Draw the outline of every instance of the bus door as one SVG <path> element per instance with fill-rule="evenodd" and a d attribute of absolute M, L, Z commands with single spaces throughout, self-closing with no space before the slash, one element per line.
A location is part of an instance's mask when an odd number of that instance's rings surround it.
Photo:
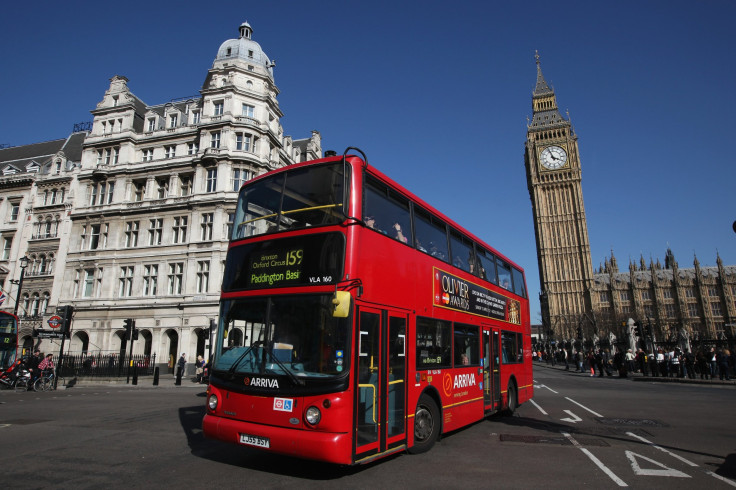
<path fill-rule="evenodd" d="M 499 409 L 501 396 L 499 363 L 500 347 L 499 330 L 483 326 L 483 369 L 484 391 L 484 403 L 485 411 L 493 411 Z"/>
<path fill-rule="evenodd" d="M 406 341 L 407 314 L 401 312 L 362 307 L 358 311 L 357 341 L 355 362 L 357 381 L 355 409 L 355 461 L 383 453 L 406 443 Z"/>

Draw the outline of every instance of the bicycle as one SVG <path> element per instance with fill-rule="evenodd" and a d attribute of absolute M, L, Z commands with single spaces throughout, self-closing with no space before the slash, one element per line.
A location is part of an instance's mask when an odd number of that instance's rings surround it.
<path fill-rule="evenodd" d="M 54 382 L 55 374 L 53 370 L 45 372 L 34 382 L 33 387 L 34 391 L 38 392 L 41 391 L 50 391 L 54 389 Z"/>
<path fill-rule="evenodd" d="M 31 383 L 30 372 L 26 375 L 17 377 L 14 383 L 14 388 L 16 392 L 24 392 L 30 390 L 30 381 Z"/>

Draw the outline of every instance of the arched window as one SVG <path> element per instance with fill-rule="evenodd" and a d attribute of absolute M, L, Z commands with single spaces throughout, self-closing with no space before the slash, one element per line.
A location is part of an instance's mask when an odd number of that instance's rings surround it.
<path fill-rule="evenodd" d="M 35 317 L 39 316 L 40 306 L 40 298 L 38 294 L 39 293 L 34 293 L 33 298 L 31 309 L 31 316 Z"/>
<path fill-rule="evenodd" d="M 48 292 L 44 292 L 44 293 L 41 306 L 41 315 L 45 315 L 48 309 L 48 306 L 50 298 L 50 293 Z"/>
<path fill-rule="evenodd" d="M 21 309 L 20 316 L 29 316 L 30 308 L 30 298 L 28 294 L 24 292 L 23 296 L 22 305 Z"/>

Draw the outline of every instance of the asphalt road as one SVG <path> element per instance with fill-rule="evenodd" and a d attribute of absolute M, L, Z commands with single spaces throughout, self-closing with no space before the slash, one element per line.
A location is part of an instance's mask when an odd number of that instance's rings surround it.
<path fill-rule="evenodd" d="M 49 393 L 18 393 L 0 390 L 0 440 L 4 446 L 2 486 L 21 488 L 207 488 L 451 488 L 567 488 L 584 486 L 596 488 L 736 488 L 736 433 L 734 429 L 735 387 L 637 382 L 630 379 L 597 378 L 541 367 L 535 369 L 535 402 L 523 405 L 513 417 L 495 416 L 444 437 L 430 452 L 420 455 L 401 454 L 361 467 L 342 467 L 274 455 L 254 449 L 203 439 L 200 426 L 204 410 L 204 388 L 186 385 L 174 387 L 81 386 Z"/>

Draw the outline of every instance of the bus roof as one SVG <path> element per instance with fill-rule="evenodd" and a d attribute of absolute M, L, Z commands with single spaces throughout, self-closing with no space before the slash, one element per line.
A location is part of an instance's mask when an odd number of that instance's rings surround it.
<path fill-rule="evenodd" d="M 523 272 L 524 268 L 520 266 L 512 260 L 476 236 L 428 203 L 414 194 L 403 186 L 386 175 L 375 167 L 367 163 L 359 156 L 352 154 L 348 154 L 344 157 L 352 162 L 361 165 L 366 172 L 387 184 L 410 200 L 414 202 L 429 211 L 455 229 L 461 232 L 471 239 L 487 248 L 491 252 L 511 265 Z M 308 166 L 342 161 L 343 155 L 337 155 L 319 159 L 306 161 L 273 170 L 254 178 L 248 183 L 262 179 L 272 175 L 297 168 Z"/>

